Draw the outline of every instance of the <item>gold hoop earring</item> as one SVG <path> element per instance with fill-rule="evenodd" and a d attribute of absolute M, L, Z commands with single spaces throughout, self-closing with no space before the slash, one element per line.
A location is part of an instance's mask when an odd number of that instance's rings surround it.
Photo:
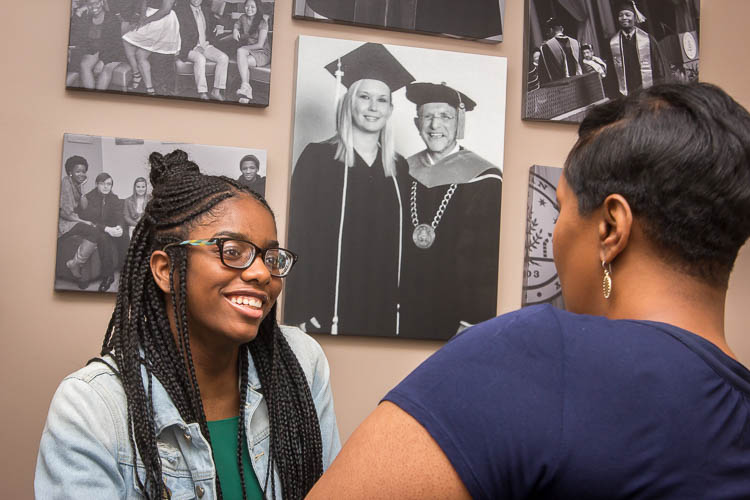
<path fill-rule="evenodd" d="M 602 267 L 604 271 L 604 276 L 602 282 L 602 287 L 603 295 L 605 299 L 609 299 L 611 295 L 612 289 L 612 274 L 611 263 L 609 264 L 602 260 Z"/>

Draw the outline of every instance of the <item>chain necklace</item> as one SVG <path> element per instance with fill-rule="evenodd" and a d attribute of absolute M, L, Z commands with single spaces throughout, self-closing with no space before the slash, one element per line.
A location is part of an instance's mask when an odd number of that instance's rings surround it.
<path fill-rule="evenodd" d="M 414 227 L 412 237 L 415 244 L 418 248 L 425 249 L 430 248 L 436 239 L 436 230 L 445 211 L 457 187 L 456 183 L 450 185 L 445 194 L 430 225 L 424 223 L 420 224 L 417 213 L 416 193 L 417 191 L 417 182 L 413 181 L 411 189 L 410 204 L 411 221 Z"/>

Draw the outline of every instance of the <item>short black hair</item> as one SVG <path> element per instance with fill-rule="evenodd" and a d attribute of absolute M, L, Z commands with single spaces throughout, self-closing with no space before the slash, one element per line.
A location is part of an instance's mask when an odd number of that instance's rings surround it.
<path fill-rule="evenodd" d="M 255 163 L 257 169 L 261 168 L 260 167 L 260 163 L 258 159 L 255 155 L 250 154 L 246 154 L 248 155 L 243 156 L 239 163 L 241 168 L 242 163 L 246 162 L 247 161 L 251 161 Z"/>
<path fill-rule="evenodd" d="M 652 86 L 594 108 L 579 126 L 579 139 L 567 157 L 564 173 L 567 182 L 577 197 L 579 212 L 585 216 L 601 205 L 609 194 L 618 193 L 626 198 L 634 214 L 643 224 L 646 235 L 662 252 L 664 260 L 685 272 L 715 286 L 726 286 L 738 251 L 750 235 L 750 114 L 719 87 L 705 83 L 671 83 Z"/>
<path fill-rule="evenodd" d="M 68 175 L 72 174 L 74 168 L 78 165 L 83 165 L 85 168 L 86 173 L 89 167 L 87 160 L 83 157 L 78 155 L 75 155 L 68 158 L 65 162 L 64 167 Z"/>

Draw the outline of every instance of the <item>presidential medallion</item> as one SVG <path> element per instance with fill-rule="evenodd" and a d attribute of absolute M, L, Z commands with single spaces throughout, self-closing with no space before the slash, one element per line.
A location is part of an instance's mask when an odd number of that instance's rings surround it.
<path fill-rule="evenodd" d="M 430 248 L 435 240 L 436 234 L 434 229 L 430 225 L 426 224 L 419 224 L 414 228 L 413 235 L 413 240 L 415 244 L 418 248 L 425 249 Z"/>

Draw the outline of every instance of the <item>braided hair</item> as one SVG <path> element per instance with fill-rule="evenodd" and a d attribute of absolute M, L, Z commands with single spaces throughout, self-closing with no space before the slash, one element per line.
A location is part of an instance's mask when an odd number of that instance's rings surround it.
<path fill-rule="evenodd" d="M 223 201 L 239 195 L 250 195 L 274 215 L 262 196 L 226 177 L 203 175 L 183 150 L 177 150 L 164 156 L 156 152 L 149 155 L 153 196 L 134 230 L 122 272 L 116 303 L 103 343 L 101 355 L 110 355 L 115 360 L 126 397 L 129 441 L 135 455 L 136 449 L 145 467 L 145 477 L 135 474 L 139 486 L 149 500 L 170 496 L 162 479 L 162 466 L 157 447 L 152 392 L 153 376 L 162 384 L 185 422 L 198 422 L 204 436 L 211 441 L 190 346 L 186 302 L 187 249 L 182 246 L 172 246 L 166 250 L 170 260 L 170 294 L 176 333 L 170 327 L 165 296 L 154 280 L 150 268 L 150 255 L 168 244 L 187 239 L 190 230 Z M 275 305 L 261 323 L 256 339 L 240 346 L 238 366 L 240 377 L 240 403 L 237 457 L 244 499 L 246 494 L 241 445 L 246 441 L 244 409 L 248 384 L 249 356 L 256 368 L 268 408 L 270 424 L 270 441 L 268 467 L 263 488 L 266 498 L 276 498 L 277 488 L 274 471 L 278 472 L 281 490 L 285 498 L 303 498 L 322 473 L 322 447 L 320 427 L 308 383 L 300 364 L 279 328 Z M 223 498 L 220 484 L 217 477 L 217 497 Z"/>

